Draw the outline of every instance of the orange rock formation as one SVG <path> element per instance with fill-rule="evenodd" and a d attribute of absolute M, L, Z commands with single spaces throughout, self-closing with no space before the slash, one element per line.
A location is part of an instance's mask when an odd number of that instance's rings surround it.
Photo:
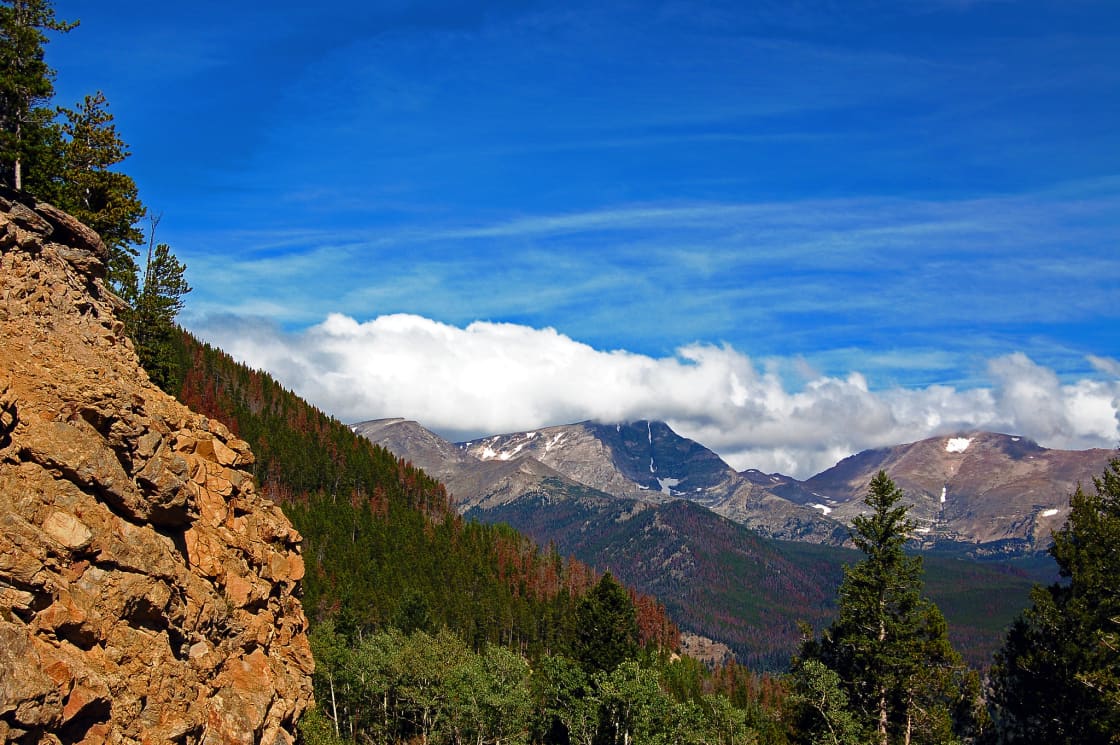
<path fill-rule="evenodd" d="M 0 743 L 291 743 L 297 718 L 310 702 L 312 662 L 298 593 L 303 571 L 299 536 L 277 506 L 259 496 L 246 466 L 254 461 L 248 446 L 219 423 L 194 413 L 148 382 L 116 315 L 122 304 L 104 285 L 105 247 L 92 231 L 54 208 L 11 193 L 0 194 Z"/>

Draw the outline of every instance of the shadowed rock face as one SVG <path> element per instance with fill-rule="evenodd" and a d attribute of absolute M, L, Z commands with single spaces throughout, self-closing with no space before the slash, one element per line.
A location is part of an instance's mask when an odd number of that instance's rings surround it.
<path fill-rule="evenodd" d="M 193 413 L 148 382 L 115 314 L 121 303 L 103 285 L 105 248 L 92 232 L 63 213 L 8 193 L 0 195 L 0 743 L 291 743 L 296 721 L 310 701 L 312 664 L 298 592 L 303 572 L 299 535 L 275 505 L 259 496 L 245 467 L 254 459 L 247 445 L 219 423 Z"/>

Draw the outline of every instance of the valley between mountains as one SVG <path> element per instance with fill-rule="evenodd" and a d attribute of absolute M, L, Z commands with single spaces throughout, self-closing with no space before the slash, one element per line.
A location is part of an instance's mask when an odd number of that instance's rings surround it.
<path fill-rule="evenodd" d="M 962 433 L 858 453 L 806 480 L 751 470 L 738 472 L 702 444 L 680 436 L 663 422 L 579 423 L 450 443 L 412 420 L 382 419 L 351 425 L 354 431 L 443 481 L 460 513 L 487 523 L 503 523 L 598 568 L 611 571 L 635 587 L 659 598 L 682 629 L 718 642 L 714 647 L 755 666 L 776 669 L 786 664 L 797 642 L 799 620 L 819 625 L 832 614 L 843 565 L 855 562 L 858 554 L 846 547 L 849 521 L 866 508 L 862 501 L 871 477 L 881 468 L 902 488 L 917 526 L 911 545 L 925 553 L 927 591 L 947 615 L 953 640 L 973 665 L 985 667 L 1012 617 L 1027 603 L 1031 582 L 1053 580 L 1053 565 L 1044 553 L 1052 534 L 1068 517 L 1068 495 L 1103 469 L 1114 454 L 1111 450 L 1064 451 L 1047 449 L 1024 437 L 986 432 Z"/>

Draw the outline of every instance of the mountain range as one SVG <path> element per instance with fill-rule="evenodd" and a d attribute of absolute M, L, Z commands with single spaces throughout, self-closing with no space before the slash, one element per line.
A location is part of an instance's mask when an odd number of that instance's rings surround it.
<path fill-rule="evenodd" d="M 454 445 L 416 423 L 402 419 L 381 419 L 353 425 L 354 430 L 444 481 L 461 513 L 495 510 L 530 495 L 568 493 L 656 505 L 684 498 L 769 537 L 841 545 L 847 540 L 847 524 L 864 509 L 863 498 L 872 475 L 883 468 L 902 490 L 917 526 L 914 538 L 922 548 L 957 548 L 979 555 L 1019 555 L 1046 549 L 1051 532 L 1066 520 L 1069 493 L 1102 471 L 1115 451 L 1100 449 L 1080 451 L 1051 450 L 1023 437 L 987 432 L 962 433 L 861 452 L 806 480 L 750 469 L 738 473 L 713 451 L 674 432 L 666 423 L 645 421 L 613 424 L 586 422 L 486 437 Z"/>
<path fill-rule="evenodd" d="M 866 483 L 882 467 L 902 488 L 918 522 L 914 546 L 926 549 L 927 589 L 946 613 L 955 642 L 973 664 L 984 666 L 1010 620 L 1026 602 L 1031 578 L 1049 579 L 1052 564 L 1025 558 L 1044 548 L 1050 532 L 1065 519 L 1068 493 L 1102 471 L 1112 451 L 1069 452 L 1044 449 L 1025 438 L 989 433 L 945 437 L 857 454 L 807 481 L 751 470 L 737 472 L 705 446 L 681 436 L 661 421 L 606 424 L 585 422 L 451 443 L 413 421 L 385 418 L 352 425 L 354 431 L 443 481 L 461 513 L 478 521 L 507 523 L 543 544 L 615 574 L 634 587 L 658 597 L 681 628 L 727 644 L 741 661 L 760 668 L 781 668 L 797 644 L 799 620 L 819 624 L 830 618 L 843 567 L 860 556 L 844 546 L 848 539 L 847 521 L 861 510 Z M 964 556 L 1017 558 L 1014 564 L 959 560 Z"/>

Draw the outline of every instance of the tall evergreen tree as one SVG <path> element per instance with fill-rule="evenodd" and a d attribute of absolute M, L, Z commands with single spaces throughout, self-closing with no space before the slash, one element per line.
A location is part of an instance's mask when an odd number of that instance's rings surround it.
<path fill-rule="evenodd" d="M 945 743 L 953 741 L 953 710 L 959 707 L 962 663 L 948 641 L 946 624 L 937 606 L 922 597 L 922 563 L 920 557 L 907 555 L 902 548 L 915 525 L 907 516 L 908 507 L 902 503 L 903 494 L 882 470 L 872 479 L 866 501 L 872 512 L 853 519 L 853 541 L 866 557 L 846 570 L 839 592 L 838 617 L 819 640 L 808 640 L 801 649 L 801 664 L 817 659 L 838 675 L 858 724 L 870 741 L 883 745 L 893 742 L 912 743 Z"/>
<path fill-rule="evenodd" d="M 1055 535 L 1051 552 L 1065 581 L 1046 587 L 1037 586 L 1032 593 L 1032 605 L 1013 624 L 1003 648 L 997 653 L 991 676 L 991 699 L 1000 743 L 1038 742 L 1089 745 L 1120 742 L 1120 587 L 1120 458 L 1113 459 L 1101 477 L 1094 479 L 1094 493 L 1086 493 L 1080 486 L 1070 498 L 1071 512 L 1067 523 Z"/>
<path fill-rule="evenodd" d="M 51 0 L 0 0 L 0 166 L 0 182 L 17 189 L 23 189 L 23 170 L 28 160 L 35 158 L 37 149 L 44 144 L 39 129 L 49 124 L 53 117 L 44 115 L 43 108 L 53 94 L 54 71 L 45 63 L 44 46 L 48 41 L 47 31 L 67 32 L 78 24 L 57 20 Z"/>
<path fill-rule="evenodd" d="M 152 220 L 152 225 L 143 277 L 126 323 L 140 360 L 152 381 L 168 392 L 175 392 L 181 383 L 182 371 L 178 370 L 176 347 L 177 329 L 174 322 L 183 305 L 182 296 L 192 290 L 184 277 L 185 267 L 175 256 L 168 245 L 163 243 L 153 245 L 158 218 Z"/>
<path fill-rule="evenodd" d="M 639 635 L 635 607 L 627 591 L 608 571 L 582 600 L 577 608 L 577 635 L 575 657 L 585 671 L 589 673 L 613 671 L 622 661 L 637 655 Z"/>
<path fill-rule="evenodd" d="M 65 168 L 64 161 L 65 144 L 62 129 L 57 120 L 57 110 L 53 107 L 37 107 L 31 111 L 29 125 L 23 128 L 22 138 L 24 145 L 23 160 L 21 164 L 22 190 L 37 198 L 57 206 L 63 204 L 62 177 Z"/>
<path fill-rule="evenodd" d="M 131 155 L 127 145 L 119 136 L 105 96 L 100 92 L 86 97 L 76 109 L 59 109 L 63 119 L 61 129 L 64 140 L 62 156 L 62 171 L 58 174 L 57 205 L 72 214 L 99 234 L 110 251 L 108 278 L 115 291 L 130 304 L 136 304 L 140 280 L 136 246 L 142 242 L 144 237 L 139 225 L 146 212 L 132 178 L 113 169 Z"/>
<path fill-rule="evenodd" d="M 108 279 L 112 288 L 131 306 L 126 318 L 126 328 L 133 341 L 142 365 L 156 384 L 170 391 L 181 382 L 173 351 L 174 320 L 182 308 L 183 298 L 191 289 L 185 279 L 185 268 L 167 244 L 154 242 L 159 216 L 152 216 L 147 253 L 142 268 L 137 261 L 137 245 L 145 238 L 139 224 L 148 211 L 140 200 L 134 179 L 114 169 L 130 156 L 129 148 L 119 135 L 105 96 L 100 91 L 85 98 L 76 109 L 59 109 L 63 120 L 58 130 L 62 145 L 59 160 L 61 167 L 52 183 L 42 184 L 39 188 L 52 194 L 58 205 L 95 230 L 109 249 Z"/>

